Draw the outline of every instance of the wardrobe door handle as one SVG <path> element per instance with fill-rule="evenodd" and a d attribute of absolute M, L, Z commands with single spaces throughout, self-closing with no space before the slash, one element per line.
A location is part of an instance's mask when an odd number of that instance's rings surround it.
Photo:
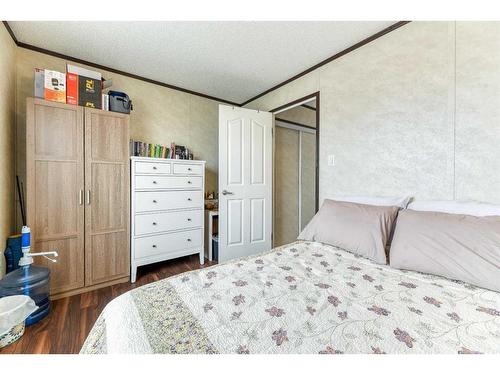
<path fill-rule="evenodd" d="M 83 189 L 80 189 L 79 192 L 79 205 L 82 205 L 83 203 Z"/>
<path fill-rule="evenodd" d="M 90 190 L 91 189 L 87 190 L 86 195 L 86 204 L 89 205 L 90 205 L 91 201 L 91 194 Z"/>

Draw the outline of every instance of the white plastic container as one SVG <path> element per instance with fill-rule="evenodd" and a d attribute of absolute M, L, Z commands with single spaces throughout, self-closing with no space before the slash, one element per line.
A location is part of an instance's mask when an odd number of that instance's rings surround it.
<path fill-rule="evenodd" d="M 11 296 L 0 298 L 0 348 L 7 346 L 18 340 L 24 334 L 25 322 L 26 318 L 32 313 L 38 309 L 35 303 L 29 296 L 21 295 L 14 295 Z"/>

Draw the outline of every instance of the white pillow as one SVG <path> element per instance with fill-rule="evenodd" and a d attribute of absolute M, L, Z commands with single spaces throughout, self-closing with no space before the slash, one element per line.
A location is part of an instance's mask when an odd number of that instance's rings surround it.
<path fill-rule="evenodd" d="M 378 206 L 394 206 L 399 207 L 403 209 L 407 208 L 408 204 L 412 197 L 411 196 L 395 197 L 388 197 L 366 196 L 337 196 L 330 199 L 338 201 L 349 202 L 354 203 L 371 205 Z"/>
<path fill-rule="evenodd" d="M 479 217 L 486 216 L 500 216 L 500 205 L 495 205 L 477 201 L 455 201 L 452 200 L 448 201 L 414 201 L 409 204 L 407 208 L 416 211 L 425 211 L 440 212 L 454 214 L 470 215 Z"/>

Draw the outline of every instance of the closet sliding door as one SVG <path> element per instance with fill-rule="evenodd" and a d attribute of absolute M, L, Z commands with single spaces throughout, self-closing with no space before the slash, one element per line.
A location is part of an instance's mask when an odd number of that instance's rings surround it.
<path fill-rule="evenodd" d="M 295 130 L 279 126 L 275 126 L 275 139 L 274 164 L 275 172 L 274 195 L 274 207 L 275 213 L 274 218 L 273 241 L 273 246 L 280 246 L 295 241 L 298 235 L 299 217 L 299 170 L 298 166 L 299 160 L 299 132 Z"/>
<path fill-rule="evenodd" d="M 299 201 L 300 207 L 300 213 L 299 232 L 302 231 L 316 213 L 316 134 L 313 132 L 299 132 L 300 154 L 299 166 L 300 170 L 299 193 L 300 197 Z"/>
<path fill-rule="evenodd" d="M 85 108 L 85 223 L 86 285 L 92 285 L 126 277 L 130 275 L 129 221 L 129 116 L 116 113 Z"/>
<path fill-rule="evenodd" d="M 316 135 L 314 130 L 306 130 L 302 131 L 292 127 L 277 125 L 275 129 L 274 160 L 275 175 L 274 190 L 274 207 L 275 213 L 273 234 L 274 246 L 279 246 L 296 241 L 299 234 L 315 214 L 316 178 Z"/>

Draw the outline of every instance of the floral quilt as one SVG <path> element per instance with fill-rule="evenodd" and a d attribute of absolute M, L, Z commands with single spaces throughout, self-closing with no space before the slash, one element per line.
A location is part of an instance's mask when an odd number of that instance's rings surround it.
<path fill-rule="evenodd" d="M 307 353 L 330 354 L 357 353 L 500 353 L 500 293 L 435 276 L 400 270 L 378 265 L 338 248 L 314 242 L 296 242 L 260 255 L 174 276 L 130 291 L 109 303 L 98 319 L 82 348 L 81 353 Z"/>

